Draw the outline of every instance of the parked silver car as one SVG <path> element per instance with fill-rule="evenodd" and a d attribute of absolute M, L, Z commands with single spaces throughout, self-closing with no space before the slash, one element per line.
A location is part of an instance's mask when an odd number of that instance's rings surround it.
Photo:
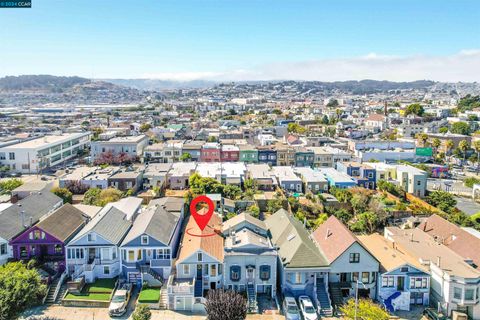
<path fill-rule="evenodd" d="M 110 316 L 121 316 L 126 313 L 132 290 L 132 283 L 125 283 L 121 284 L 114 294 L 111 301 L 109 308 L 109 312 Z"/>
<path fill-rule="evenodd" d="M 294 297 L 288 296 L 287 295 L 284 299 L 283 307 L 286 320 L 300 320 L 300 312 Z"/>

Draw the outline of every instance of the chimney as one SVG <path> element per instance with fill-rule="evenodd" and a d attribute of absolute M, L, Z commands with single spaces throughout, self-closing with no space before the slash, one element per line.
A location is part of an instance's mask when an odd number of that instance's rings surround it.
<path fill-rule="evenodd" d="M 24 227 L 26 227 L 25 222 L 25 211 L 23 210 L 21 210 L 20 215 L 23 228 Z M 21 206 L 20 203 L 19 206 Z"/>
<path fill-rule="evenodd" d="M 396 249 L 395 246 L 395 241 L 392 241 L 392 248 L 395 249 Z"/>
<path fill-rule="evenodd" d="M 331 235 L 331 233 L 329 227 L 326 232 L 325 240 L 326 239 Z"/>
<path fill-rule="evenodd" d="M 414 236 L 412 231 L 411 236 L 411 237 L 410 241 L 413 242 L 414 240 Z"/>

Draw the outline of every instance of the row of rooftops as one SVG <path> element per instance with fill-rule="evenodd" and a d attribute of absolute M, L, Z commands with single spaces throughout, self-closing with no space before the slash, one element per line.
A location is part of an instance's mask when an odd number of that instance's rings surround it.
<path fill-rule="evenodd" d="M 386 227 L 384 236 L 378 234 L 355 236 L 346 226 L 333 216 L 311 233 L 285 209 L 281 209 L 262 222 L 245 212 L 222 223 L 221 217 L 215 214 L 202 232 L 192 218 L 188 220 L 178 260 L 191 254 L 192 250 L 202 249 L 220 260 L 233 249 L 248 254 L 255 254 L 241 248 L 246 244 L 253 244 L 258 247 L 263 247 L 267 255 L 276 250 L 285 268 L 326 268 L 355 242 L 364 247 L 380 264 L 384 271 L 391 270 L 405 264 L 410 264 L 421 270 L 428 272 L 435 267 L 451 276 L 469 279 L 480 278 L 480 271 L 476 269 L 480 262 L 480 238 L 434 214 L 414 229 L 401 229 L 397 227 Z M 116 245 L 128 245 L 129 241 L 145 233 L 165 243 L 170 243 L 173 232 L 179 223 L 184 202 L 182 198 L 162 198 L 153 200 L 139 215 L 142 199 L 129 197 L 101 208 L 97 207 L 75 206 L 68 204 L 62 205 L 62 200 L 53 194 L 47 192 L 32 195 L 0 211 L 0 237 L 9 241 L 18 236 L 32 225 L 36 225 L 49 232 L 60 240 L 68 241 L 72 245 L 88 232 L 93 231 Z M 245 221 L 252 225 L 254 229 L 236 231 L 235 226 Z M 191 235 L 216 233 L 209 237 L 197 237 Z M 73 237 L 71 235 L 80 228 L 82 229 Z"/>

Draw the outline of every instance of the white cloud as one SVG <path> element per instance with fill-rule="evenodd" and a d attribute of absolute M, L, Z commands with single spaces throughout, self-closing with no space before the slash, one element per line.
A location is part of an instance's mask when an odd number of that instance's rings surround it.
<path fill-rule="evenodd" d="M 308 80 L 331 81 L 356 80 L 369 79 L 399 81 L 409 81 L 425 79 L 438 81 L 453 82 L 462 81 L 467 82 L 480 81 L 480 49 L 467 49 L 451 55 L 442 56 L 438 55 L 390 56 L 371 53 L 363 56 L 348 58 L 314 60 L 293 62 L 276 62 L 258 66 L 252 69 L 244 70 L 235 70 L 223 72 L 190 72 L 150 74 L 144 76 L 148 78 L 183 81 L 194 80 L 219 80 L 223 81 L 262 80 Z"/>

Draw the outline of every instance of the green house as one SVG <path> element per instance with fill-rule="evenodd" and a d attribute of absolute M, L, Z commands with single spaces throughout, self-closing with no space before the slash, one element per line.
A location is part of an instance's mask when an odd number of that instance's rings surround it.
<path fill-rule="evenodd" d="M 258 161 L 258 151 L 254 146 L 248 145 L 239 145 L 240 153 L 239 157 L 239 161 L 247 163 L 257 163 Z"/>

